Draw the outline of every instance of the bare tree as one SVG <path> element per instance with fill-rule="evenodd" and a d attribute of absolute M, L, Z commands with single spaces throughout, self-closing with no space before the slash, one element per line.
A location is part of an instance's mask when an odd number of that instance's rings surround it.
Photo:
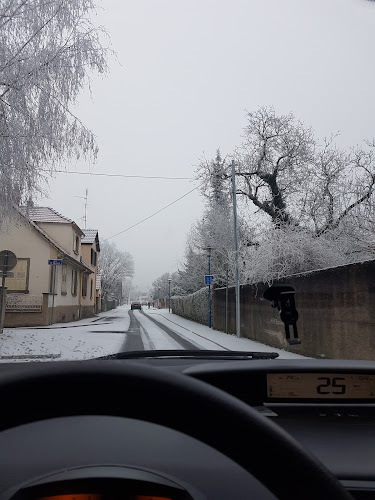
<path fill-rule="evenodd" d="M 118 283 L 122 283 L 125 278 L 134 277 L 134 265 L 133 258 L 129 252 L 118 250 L 115 244 L 104 240 L 101 244 L 101 248 L 100 257 L 98 263 L 98 273 L 101 277 L 103 299 L 106 298 L 117 289 Z"/>
<path fill-rule="evenodd" d="M 96 156 L 97 149 L 93 135 L 71 110 L 79 93 L 89 81 L 89 71 L 103 73 L 107 71 L 106 59 L 107 51 L 101 44 L 103 29 L 94 27 L 89 18 L 95 10 L 93 0 L 3 0 L 0 5 L 0 193 L 0 221 L 8 212 L 13 203 L 22 203 L 41 189 L 42 181 L 52 174 L 57 164 L 63 160 L 88 155 Z"/>
<path fill-rule="evenodd" d="M 235 153 L 236 162 L 238 166 L 236 171 L 237 183 L 237 193 L 250 200 L 256 208 L 270 217 L 275 226 L 282 224 L 298 223 L 293 217 L 292 206 L 299 203 L 304 194 L 303 187 L 306 180 L 310 173 L 310 167 L 314 154 L 315 143 L 311 129 L 305 126 L 291 114 L 287 115 L 277 116 L 273 108 L 261 107 L 257 111 L 248 113 L 248 123 L 245 129 L 245 140 Z M 225 177 L 230 178 L 229 171 Z"/>

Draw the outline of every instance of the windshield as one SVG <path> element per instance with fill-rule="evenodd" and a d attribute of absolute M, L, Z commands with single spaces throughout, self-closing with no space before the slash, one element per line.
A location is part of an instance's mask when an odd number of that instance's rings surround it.
<path fill-rule="evenodd" d="M 0 152 L 0 362 L 52 361 L 95 358 L 127 353 L 175 351 L 179 353 L 262 353 L 281 358 L 375 359 L 372 338 L 372 278 L 375 268 L 374 208 L 375 156 L 373 88 L 374 2 L 363 0 L 230 0 L 142 0 L 122 2 L 6 0 L 0 1 Z"/>

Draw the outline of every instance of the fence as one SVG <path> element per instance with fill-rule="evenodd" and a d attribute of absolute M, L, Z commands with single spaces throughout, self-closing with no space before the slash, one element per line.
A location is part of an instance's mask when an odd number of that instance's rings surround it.
<path fill-rule="evenodd" d="M 6 312 L 41 312 L 43 303 L 43 295 L 32 295 L 24 294 L 8 293 L 6 297 Z"/>

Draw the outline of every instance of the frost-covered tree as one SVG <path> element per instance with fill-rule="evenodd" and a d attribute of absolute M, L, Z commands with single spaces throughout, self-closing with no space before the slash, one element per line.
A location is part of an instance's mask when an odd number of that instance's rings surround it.
<path fill-rule="evenodd" d="M 129 252 L 118 250 L 115 244 L 104 240 L 101 244 L 101 250 L 98 265 L 98 273 L 101 277 L 102 293 L 103 298 L 107 298 L 111 294 L 118 288 L 118 282 L 122 283 L 125 278 L 130 278 L 134 276 L 134 264 L 132 255 Z"/>
<path fill-rule="evenodd" d="M 336 240 L 323 235 L 318 238 L 311 232 L 291 224 L 283 227 L 271 227 L 260 235 L 258 246 L 249 247 L 241 268 L 241 282 L 246 283 L 269 282 L 293 274 L 346 264 L 348 260 L 345 246 Z"/>
<path fill-rule="evenodd" d="M 213 160 L 202 159 L 197 168 L 197 177 L 203 179 L 202 193 L 206 199 L 206 207 L 202 218 L 193 225 L 188 237 L 188 251 L 186 255 L 186 265 L 195 269 L 199 261 L 199 269 L 197 279 L 192 284 L 193 291 L 200 289 L 203 283 L 203 277 L 208 271 L 208 258 L 204 257 L 197 261 L 196 254 L 205 255 L 205 248 L 211 246 L 211 272 L 214 276 L 214 286 L 223 286 L 226 282 L 226 265 L 229 265 L 229 283 L 233 283 L 234 277 L 235 256 L 234 249 L 234 227 L 231 185 L 226 182 L 229 166 L 227 160 L 222 158 L 219 148 Z M 239 250 L 240 255 L 244 254 L 244 249 L 253 243 L 252 231 L 248 228 L 243 219 L 239 217 L 238 222 Z"/>
<path fill-rule="evenodd" d="M 207 262 L 207 258 L 202 248 L 193 247 L 189 241 L 189 237 L 188 235 L 184 261 L 177 273 L 176 284 L 176 295 L 186 295 L 194 292 L 204 286 L 204 276 L 207 272 L 208 267 Z"/>
<path fill-rule="evenodd" d="M 314 157 L 315 141 L 311 130 L 295 118 L 293 114 L 277 116 L 273 108 L 261 107 L 256 111 L 248 113 L 243 144 L 235 151 L 237 194 L 241 196 L 252 203 L 256 209 L 269 217 L 275 226 L 294 221 L 294 215 L 293 208 L 300 205 L 305 195 L 305 183 L 310 174 L 311 163 Z M 229 183 L 232 175 L 228 164 L 226 169 L 221 178 Z M 206 176 L 211 174 L 206 168 Z"/>
<path fill-rule="evenodd" d="M 97 149 L 93 135 L 73 112 L 78 94 L 89 82 L 89 72 L 106 73 L 106 51 L 101 42 L 103 29 L 95 27 L 89 17 L 96 12 L 93 0 L 1 0 L 0 5 L 0 186 L 0 223 L 9 211 L 11 205 L 24 203 L 41 188 L 42 180 L 52 174 L 57 164 L 63 160 L 89 155 L 96 155 Z"/>
<path fill-rule="evenodd" d="M 208 205 L 213 206 L 218 206 L 229 209 L 230 199 L 231 198 L 230 189 L 227 184 L 222 181 L 227 178 L 226 177 L 229 165 L 226 159 L 223 159 L 219 148 L 217 148 L 215 159 L 208 160 L 204 158 L 200 160 L 196 173 L 197 177 L 203 182 L 201 186 L 201 192 L 207 201 Z"/>
<path fill-rule="evenodd" d="M 335 135 L 320 141 L 316 140 L 311 129 L 295 118 L 293 114 L 277 116 L 273 108 L 262 107 L 255 111 L 248 113 L 243 144 L 237 148 L 232 156 L 236 164 L 237 198 L 248 210 L 248 224 L 257 235 L 256 242 L 258 246 L 242 252 L 241 262 L 243 274 L 248 279 L 258 273 L 246 267 L 254 267 L 252 259 L 258 259 L 263 270 L 270 269 L 268 276 L 279 275 L 278 266 L 286 272 L 297 272 L 321 265 L 326 267 L 375 257 L 375 141 L 366 141 L 360 146 L 346 150 L 338 148 Z M 204 191 L 207 198 L 212 197 L 214 183 L 221 183 L 221 191 L 228 190 L 231 182 L 231 170 L 228 163 L 215 170 L 212 163 L 203 161 L 198 171 L 200 178 L 204 180 Z M 276 238 L 273 246 L 268 242 L 268 238 Z M 316 258 L 311 259 L 310 247 Z"/>
<path fill-rule="evenodd" d="M 169 284 L 168 279 L 171 278 L 171 295 L 175 294 L 175 289 L 176 281 L 174 273 L 165 272 L 159 277 L 153 281 L 151 290 L 150 294 L 155 300 L 164 298 L 168 297 L 169 293 Z"/>

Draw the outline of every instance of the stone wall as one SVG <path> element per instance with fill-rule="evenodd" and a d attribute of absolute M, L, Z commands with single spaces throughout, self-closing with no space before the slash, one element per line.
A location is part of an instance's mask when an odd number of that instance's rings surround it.
<path fill-rule="evenodd" d="M 268 287 L 263 284 L 241 286 L 241 336 L 249 338 L 269 345 L 312 357 L 320 357 L 346 359 L 362 359 L 375 360 L 375 260 L 291 276 L 277 282 L 291 284 L 296 290 L 295 301 L 299 316 L 297 324 L 301 345 L 289 346 L 285 340 L 284 325 L 280 320 L 278 311 L 271 307 L 271 303 L 262 299 L 263 292 Z M 213 328 L 225 332 L 225 288 L 213 290 Z M 235 333 L 235 291 L 232 286 L 229 290 L 228 312 L 229 320 L 229 333 Z"/>

